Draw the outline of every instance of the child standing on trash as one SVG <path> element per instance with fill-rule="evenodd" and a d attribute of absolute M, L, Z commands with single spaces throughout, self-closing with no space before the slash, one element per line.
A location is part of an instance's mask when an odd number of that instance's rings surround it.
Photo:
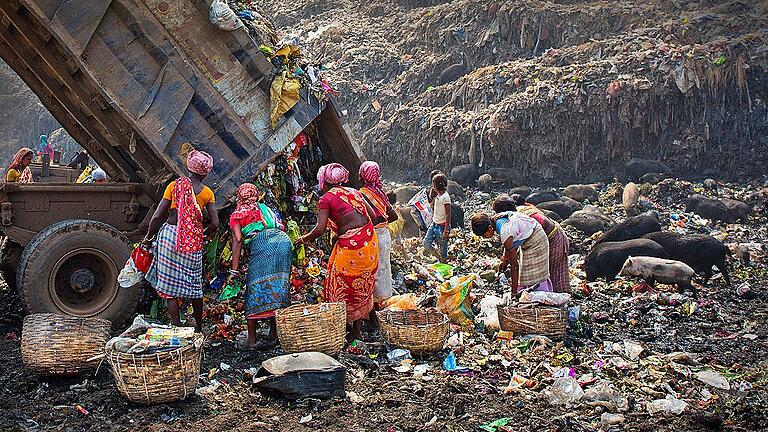
<path fill-rule="evenodd" d="M 447 191 L 447 178 L 444 174 L 438 173 L 432 179 L 432 188 L 430 195 L 434 193 L 432 222 L 428 228 L 423 241 L 423 245 L 426 251 L 435 255 L 444 264 L 447 260 L 448 239 L 450 234 L 451 214 L 451 202 L 450 197 Z M 439 249 L 435 249 L 435 245 L 439 247 Z"/>

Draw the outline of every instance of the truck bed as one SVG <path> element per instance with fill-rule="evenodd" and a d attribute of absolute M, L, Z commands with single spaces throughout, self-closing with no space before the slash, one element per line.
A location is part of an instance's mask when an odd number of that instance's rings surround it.
<path fill-rule="evenodd" d="M 359 164 L 361 155 L 332 98 L 320 102 L 303 89 L 302 99 L 279 123 L 273 131 L 269 125 L 269 87 L 273 69 L 244 28 L 229 32 L 221 31 L 207 21 L 210 0 L 96 0 L 84 2 L 61 0 L 5 0 L 0 6 L 0 55 L 23 79 L 62 125 L 116 181 L 147 183 L 154 186 L 156 191 L 171 178 L 185 170 L 180 155 L 181 146 L 186 142 L 213 155 L 215 160 L 214 170 L 207 181 L 215 191 L 218 203 L 224 206 L 238 184 L 251 179 L 260 167 L 286 146 L 313 121 L 318 122 L 323 147 L 354 171 Z"/>

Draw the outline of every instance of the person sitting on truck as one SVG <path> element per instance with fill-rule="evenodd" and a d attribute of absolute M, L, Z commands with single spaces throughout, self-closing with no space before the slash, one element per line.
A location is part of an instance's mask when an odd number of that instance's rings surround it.
<path fill-rule="evenodd" d="M 33 177 L 29 165 L 31 164 L 34 157 L 34 153 L 32 149 L 24 147 L 18 150 L 9 166 L 6 176 L 6 182 L 27 183 L 33 183 Z"/>
<path fill-rule="evenodd" d="M 168 300 L 168 310 L 172 323 L 177 326 L 181 325 L 179 311 L 181 299 L 190 299 L 193 307 L 196 331 L 201 332 L 203 305 L 202 281 L 203 259 L 203 245 L 205 236 L 216 231 L 219 223 L 213 191 L 202 182 L 213 167 L 213 158 L 205 152 L 193 150 L 189 154 L 187 160 L 188 177 L 181 177 L 168 185 L 162 199 L 150 221 L 147 235 L 142 242 L 148 245 L 156 236 L 153 265 L 156 272 L 156 279 L 153 284 L 160 297 Z M 202 208 L 206 209 L 210 221 L 204 230 Z"/>
<path fill-rule="evenodd" d="M 349 171 L 337 162 L 320 167 L 317 175 L 320 189 L 324 193 L 318 203 L 317 224 L 311 232 L 296 239 L 294 244 L 298 245 L 313 241 L 321 236 L 329 225 L 337 237 L 329 262 L 323 295 L 324 300 L 328 302 L 338 302 L 342 301 L 346 303 L 347 322 L 351 329 L 348 335 L 348 340 L 361 339 L 361 320 L 366 319 L 373 309 L 373 296 L 378 264 L 378 242 L 371 220 L 376 216 L 359 191 L 342 185 L 349 181 Z"/>
<path fill-rule="evenodd" d="M 48 156 L 50 160 L 53 160 L 55 153 L 54 149 L 49 143 L 47 135 L 42 134 L 39 138 L 40 144 L 39 142 L 38 155 L 42 161 L 43 156 Z"/>
<path fill-rule="evenodd" d="M 244 348 L 251 349 L 256 347 L 256 328 L 257 320 L 268 319 L 270 329 L 268 339 L 260 346 L 265 348 L 274 346 L 277 338 L 275 311 L 290 305 L 290 293 L 289 286 L 291 270 L 292 241 L 285 231 L 285 227 L 278 213 L 259 201 L 259 189 L 249 182 L 238 187 L 236 194 L 237 203 L 236 208 L 230 217 L 230 229 L 232 233 L 232 263 L 228 282 L 233 283 L 232 279 L 239 275 L 241 248 L 244 243 L 250 252 L 247 270 L 247 283 L 244 301 L 247 321 L 248 337 Z"/>
<path fill-rule="evenodd" d="M 107 181 L 107 176 L 105 172 L 100 168 L 96 168 L 91 174 L 92 182 L 95 183 L 106 183 Z"/>

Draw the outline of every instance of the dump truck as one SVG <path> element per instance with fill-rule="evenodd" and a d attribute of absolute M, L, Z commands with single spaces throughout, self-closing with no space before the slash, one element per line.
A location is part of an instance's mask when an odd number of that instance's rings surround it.
<path fill-rule="evenodd" d="M 55 0 L 0 0 L 0 57 L 17 73 L 64 128 L 111 177 L 108 184 L 83 184 L 59 182 L 25 184 L 5 183 L 0 186 L 0 229 L 4 237 L 3 260 L 15 272 L 16 285 L 28 313 L 49 312 L 108 319 L 117 324 L 133 315 L 142 292 L 142 288 L 121 289 L 115 280 L 130 255 L 131 245 L 142 238 L 166 183 L 186 171 L 181 149 L 187 143 L 214 156 L 215 165 L 206 182 L 214 191 L 218 207 L 229 205 L 236 187 L 250 180 L 303 131 L 312 128 L 324 156 L 355 171 L 363 157 L 335 100 L 301 89 L 301 100 L 272 127 L 270 120 L 270 84 L 276 69 L 245 28 L 224 32 L 209 22 L 210 0 L 103 0 L 81 1 Z"/>

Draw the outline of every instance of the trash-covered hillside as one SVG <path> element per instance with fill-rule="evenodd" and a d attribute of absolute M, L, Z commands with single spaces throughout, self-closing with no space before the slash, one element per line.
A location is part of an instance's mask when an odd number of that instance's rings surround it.
<path fill-rule="evenodd" d="M 461 0 L 431 2 L 409 1 L 387 2 L 326 1 L 270 2 L 265 5 L 281 29 L 298 34 L 309 52 L 329 70 L 368 156 L 384 163 L 393 173 L 411 173 L 475 162 L 486 168 L 503 167 L 517 170 L 518 181 L 597 180 L 616 175 L 630 157 L 658 156 L 671 164 L 676 174 L 746 178 L 762 169 L 768 149 L 766 126 L 766 29 L 768 13 L 764 1 L 659 1 L 639 2 L 622 1 L 514 2 Z"/>

